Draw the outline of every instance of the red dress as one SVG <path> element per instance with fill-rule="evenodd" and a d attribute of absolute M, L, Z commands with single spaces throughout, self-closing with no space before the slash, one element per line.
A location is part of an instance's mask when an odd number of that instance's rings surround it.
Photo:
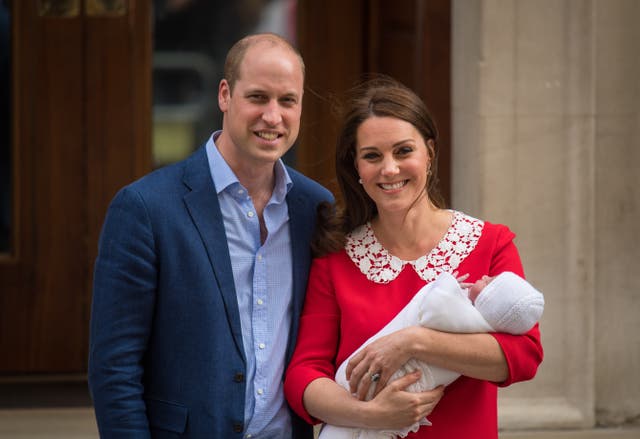
<path fill-rule="evenodd" d="M 467 281 L 472 282 L 486 274 L 493 276 L 507 270 L 523 276 L 522 264 L 513 240 L 515 236 L 507 227 L 478 220 L 454 211 L 454 219 L 448 232 L 438 246 L 427 255 L 413 262 L 404 262 L 388 254 L 377 241 L 368 225 L 362 226 L 348 237 L 346 249 L 314 260 L 311 270 L 305 304 L 301 318 L 296 349 L 287 371 L 285 382 L 285 394 L 294 411 L 311 423 L 319 422 L 307 413 L 302 403 L 303 392 L 310 382 L 321 377 L 333 378 L 338 365 L 363 343 L 388 323 L 410 300 L 419 289 L 445 271 L 470 275 Z M 463 376 L 445 388 L 445 394 L 428 418 L 434 425 L 421 427 L 418 432 L 409 434 L 408 438 L 486 438 L 497 439 L 497 387 L 533 378 L 543 356 L 538 324 L 525 335 L 493 334 L 504 352 L 509 368 L 508 380 L 498 384 Z"/>

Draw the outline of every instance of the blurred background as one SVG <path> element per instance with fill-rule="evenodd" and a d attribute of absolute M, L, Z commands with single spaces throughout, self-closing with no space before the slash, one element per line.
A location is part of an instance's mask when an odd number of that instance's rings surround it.
<path fill-rule="evenodd" d="M 473 216 L 508 225 L 515 232 L 528 279 L 545 294 L 546 306 L 541 325 L 546 358 L 534 380 L 499 391 L 500 435 L 504 438 L 640 437 L 640 323 L 640 281 L 633 274 L 640 257 L 636 240 L 640 230 L 640 103 L 640 2 L 636 0 L 339 0 L 0 0 L 0 437 L 97 438 L 86 381 L 91 282 L 98 237 L 108 203 L 119 188 L 152 170 L 187 157 L 221 126 L 217 90 L 227 49 L 243 35 L 267 30 L 285 36 L 302 51 L 307 70 L 301 135 L 284 161 L 334 190 L 333 148 L 337 124 L 336 108 L 344 91 L 367 72 L 380 72 L 394 76 L 421 95 L 434 115 L 440 131 L 438 168 L 446 203 Z"/>

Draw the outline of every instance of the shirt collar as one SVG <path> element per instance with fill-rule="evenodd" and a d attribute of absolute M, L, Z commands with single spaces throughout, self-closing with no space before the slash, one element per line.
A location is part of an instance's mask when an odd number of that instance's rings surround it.
<path fill-rule="evenodd" d="M 223 131 L 219 130 L 214 132 L 207 142 L 205 147 L 211 175 L 218 195 L 229 188 L 235 185 L 242 186 L 237 177 L 220 153 L 214 142 Z M 274 168 L 275 178 L 275 184 L 272 196 L 272 200 L 278 203 L 282 203 L 293 184 L 285 166 L 280 158 L 275 164 Z"/>
<path fill-rule="evenodd" d="M 410 264 L 421 278 L 426 282 L 430 282 L 443 272 L 454 272 L 466 258 L 476 247 L 481 236 L 484 225 L 483 221 L 469 216 L 457 211 L 453 211 L 453 220 L 445 235 L 437 245 L 427 254 L 414 261 L 404 261 L 389 253 L 377 239 L 369 222 L 358 227 L 346 236 L 345 251 L 352 261 L 369 280 L 375 283 L 386 284 L 396 279 L 404 269 L 405 265 Z"/>

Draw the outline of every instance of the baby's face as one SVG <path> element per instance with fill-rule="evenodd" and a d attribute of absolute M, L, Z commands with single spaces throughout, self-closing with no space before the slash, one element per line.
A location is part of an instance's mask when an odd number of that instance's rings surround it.
<path fill-rule="evenodd" d="M 469 292 L 469 298 L 474 302 L 479 293 L 495 278 L 485 275 L 479 279 L 470 287 Z"/>

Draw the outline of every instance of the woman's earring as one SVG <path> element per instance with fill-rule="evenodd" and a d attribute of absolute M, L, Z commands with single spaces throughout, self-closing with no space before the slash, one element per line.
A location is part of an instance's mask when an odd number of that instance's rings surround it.
<path fill-rule="evenodd" d="M 363 181 L 360 177 L 358 180 L 358 183 L 362 185 L 363 183 Z"/>

